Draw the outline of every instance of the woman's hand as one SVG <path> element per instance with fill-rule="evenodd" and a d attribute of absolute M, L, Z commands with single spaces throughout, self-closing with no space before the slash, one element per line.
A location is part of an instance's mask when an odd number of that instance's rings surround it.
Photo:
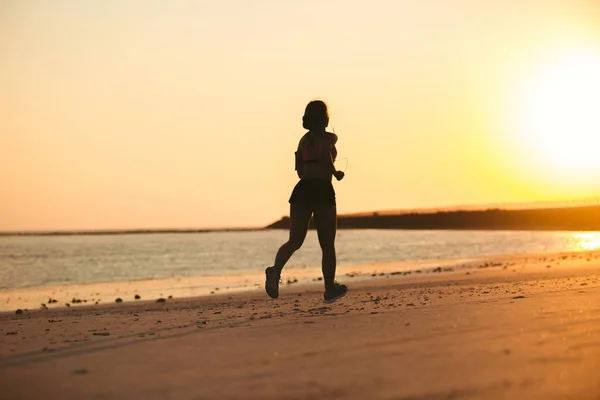
<path fill-rule="evenodd" d="M 333 174 L 338 181 L 341 181 L 345 175 L 343 171 L 335 171 Z"/>

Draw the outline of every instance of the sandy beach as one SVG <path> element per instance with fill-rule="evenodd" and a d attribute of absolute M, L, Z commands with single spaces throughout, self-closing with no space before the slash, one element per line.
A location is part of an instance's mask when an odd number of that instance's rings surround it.
<path fill-rule="evenodd" d="M 497 257 L 427 273 L 394 273 L 393 265 L 363 267 L 384 272 L 350 278 L 340 269 L 339 280 L 350 285 L 350 295 L 334 304 L 324 305 L 320 282 L 282 286 L 279 300 L 270 300 L 262 291 L 218 294 L 200 297 L 130 302 L 30 310 L 17 315 L 14 310 L 0 315 L 0 392 L 5 399 L 133 399 L 318 399 L 600 399 L 600 253 L 584 253 L 511 256 Z"/>

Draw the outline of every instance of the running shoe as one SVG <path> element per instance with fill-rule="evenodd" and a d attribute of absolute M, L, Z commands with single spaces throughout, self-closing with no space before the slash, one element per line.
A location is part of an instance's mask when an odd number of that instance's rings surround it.
<path fill-rule="evenodd" d="M 335 281 L 332 287 L 325 291 L 324 296 L 324 303 L 331 303 L 343 297 L 347 294 L 348 290 L 347 286 L 336 282 Z"/>
<path fill-rule="evenodd" d="M 266 268 L 265 273 L 266 276 L 265 287 L 267 293 L 270 297 L 275 299 L 278 298 L 279 291 L 280 273 L 277 272 L 274 266 Z"/>

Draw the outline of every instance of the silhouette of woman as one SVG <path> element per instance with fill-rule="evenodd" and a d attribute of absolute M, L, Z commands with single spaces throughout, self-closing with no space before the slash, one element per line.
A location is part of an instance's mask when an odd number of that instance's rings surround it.
<path fill-rule="evenodd" d="M 330 303 L 346 295 L 348 288 L 335 281 L 336 263 L 335 241 L 337 226 L 337 215 L 335 194 L 331 180 L 333 175 L 339 182 L 344 176 L 344 172 L 336 170 L 334 164 L 337 153 L 335 145 L 338 139 L 336 135 L 325 131 L 330 121 L 326 104 L 322 101 L 316 100 L 309 103 L 306 107 L 303 119 L 303 127 L 309 131 L 300 139 L 295 155 L 296 159 L 295 168 L 300 179 L 293 191 L 289 200 L 290 206 L 290 223 L 289 240 L 278 249 L 274 265 L 265 269 L 266 279 L 265 288 L 268 295 L 273 298 L 278 298 L 281 271 L 294 252 L 301 247 L 305 239 L 311 218 L 314 214 L 314 220 L 322 253 L 322 271 L 325 285 L 324 302 Z"/>

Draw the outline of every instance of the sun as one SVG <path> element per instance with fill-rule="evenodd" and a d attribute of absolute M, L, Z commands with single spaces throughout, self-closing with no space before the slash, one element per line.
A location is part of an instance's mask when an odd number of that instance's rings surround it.
<path fill-rule="evenodd" d="M 535 72 L 525 84 L 518 106 L 518 124 L 516 128 L 521 142 L 549 172 L 562 175 L 573 180 L 591 180 L 600 177 L 600 50 L 595 48 L 566 50 L 548 60 Z"/>

